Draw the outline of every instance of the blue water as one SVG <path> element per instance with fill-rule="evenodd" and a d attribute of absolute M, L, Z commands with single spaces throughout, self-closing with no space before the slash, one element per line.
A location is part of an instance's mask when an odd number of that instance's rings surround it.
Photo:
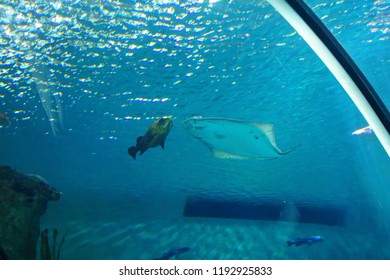
<path fill-rule="evenodd" d="M 390 259 L 390 249 L 383 245 L 390 232 L 390 186 L 389 158 L 374 135 L 351 135 L 353 131 L 368 124 L 327 69 L 295 31 L 265 1 L 93 1 L 36 1 L 32 4 L 3 0 L 0 4 L 0 110 L 13 119 L 10 127 L 0 129 L 0 164 L 11 166 L 21 172 L 39 174 L 64 194 L 59 201 L 51 202 L 41 221 L 41 227 L 56 228 L 67 235 L 61 258 L 68 259 L 154 259 L 175 246 L 191 247 L 190 251 L 178 257 L 184 259 Z M 387 106 L 390 106 L 390 25 L 388 20 L 390 5 L 387 1 L 338 1 L 331 2 L 307 1 L 361 68 Z M 184 130 L 180 122 L 191 116 L 219 117 L 274 124 L 277 143 L 283 151 L 300 143 L 298 149 L 276 160 L 263 161 L 218 159 L 213 157 L 208 148 Z M 186 199 L 192 196 L 205 198 L 267 201 L 346 208 L 345 226 L 335 226 L 279 221 L 194 217 L 183 216 Z M 150 149 L 133 161 L 126 151 L 156 118 L 170 116 L 175 122 L 162 151 L 160 147 Z M 308 247 L 287 248 L 286 241 L 303 235 L 323 235 L 326 242 Z"/>

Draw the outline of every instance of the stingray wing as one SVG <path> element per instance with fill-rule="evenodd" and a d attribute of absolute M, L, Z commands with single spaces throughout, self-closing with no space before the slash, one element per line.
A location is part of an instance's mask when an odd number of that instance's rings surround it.
<path fill-rule="evenodd" d="M 208 146 L 215 156 L 219 158 L 240 159 L 273 159 L 284 153 L 279 148 L 276 143 L 272 124 L 262 124 L 237 120 L 220 118 L 191 118 L 183 121 L 184 128 L 194 137 L 198 139 Z"/>

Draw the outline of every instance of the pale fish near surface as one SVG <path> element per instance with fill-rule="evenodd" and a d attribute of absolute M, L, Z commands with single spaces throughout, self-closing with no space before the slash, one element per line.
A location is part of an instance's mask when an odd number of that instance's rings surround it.
<path fill-rule="evenodd" d="M 286 151 L 282 151 L 276 144 L 273 126 L 272 124 L 262 124 L 254 122 L 248 122 L 239 120 L 220 118 L 205 118 L 194 117 L 182 121 L 183 126 L 191 135 L 204 143 L 212 152 L 215 157 L 226 159 L 254 159 L 258 160 L 267 159 L 273 159 L 286 154 L 294 150 L 298 145 Z"/>
<path fill-rule="evenodd" d="M 367 126 L 365 127 L 364 127 L 354 131 L 353 133 L 352 131 L 352 135 L 368 134 L 372 134 L 373 132 L 371 128 L 371 126 Z"/>

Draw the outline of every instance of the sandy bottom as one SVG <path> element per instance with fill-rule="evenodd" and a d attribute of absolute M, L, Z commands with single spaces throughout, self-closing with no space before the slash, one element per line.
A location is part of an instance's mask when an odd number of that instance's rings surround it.
<path fill-rule="evenodd" d="M 265 259 L 269 260 L 304 259 L 384 259 L 390 256 L 390 251 L 374 241 L 362 242 L 362 240 L 367 240 L 367 236 L 357 233 L 352 233 L 345 227 L 334 227 L 284 222 L 273 222 L 219 219 L 181 218 L 170 220 L 155 220 L 144 223 L 128 224 L 127 220 L 112 222 L 94 223 L 90 222 L 81 224 L 76 222 L 66 225 L 62 224 L 55 226 L 60 229 L 60 235 L 67 231 L 65 243 L 63 247 L 61 259 L 151 259 L 160 257 L 163 253 L 174 247 L 191 247 L 190 251 L 179 255 L 176 259 L 213 260 L 233 259 L 246 260 Z M 285 241 L 307 235 L 322 235 L 326 241 L 310 246 L 288 247 Z"/>

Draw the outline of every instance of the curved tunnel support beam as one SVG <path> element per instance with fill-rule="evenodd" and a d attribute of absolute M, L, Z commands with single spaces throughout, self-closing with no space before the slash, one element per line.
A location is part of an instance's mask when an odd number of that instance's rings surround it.
<path fill-rule="evenodd" d="M 310 8 L 301 0 L 267 0 L 286 20 L 300 35 L 319 57 L 345 90 L 373 130 L 389 156 L 390 156 L 390 114 L 383 102 L 358 67 L 337 40 Z"/>

